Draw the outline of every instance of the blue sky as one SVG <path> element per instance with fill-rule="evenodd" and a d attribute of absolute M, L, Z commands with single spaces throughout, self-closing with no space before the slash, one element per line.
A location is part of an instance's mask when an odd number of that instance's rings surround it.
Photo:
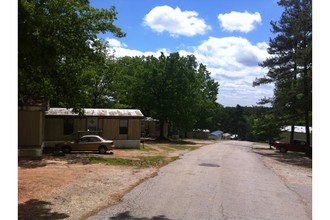
<path fill-rule="evenodd" d="M 276 0 L 193 0 L 189 1 L 159 0 L 90 0 L 91 6 L 98 8 L 108 8 L 115 5 L 118 14 L 115 24 L 128 35 L 123 38 L 116 38 L 110 33 L 98 35 L 108 41 L 111 49 L 117 57 L 126 56 L 154 55 L 158 57 L 161 51 L 167 54 L 178 51 L 182 57 L 191 54 L 196 56 L 198 62 L 206 65 L 213 79 L 219 82 L 218 102 L 225 106 L 255 106 L 260 98 L 272 96 L 273 92 L 272 84 L 253 88 L 252 84 L 255 78 L 264 76 L 267 70 L 261 68 L 257 65 L 268 56 L 267 49 L 269 40 L 272 36 L 270 21 L 278 21 L 284 8 L 278 6 Z"/>

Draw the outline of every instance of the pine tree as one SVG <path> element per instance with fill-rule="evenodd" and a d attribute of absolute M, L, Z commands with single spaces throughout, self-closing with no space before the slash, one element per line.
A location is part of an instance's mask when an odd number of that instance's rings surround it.
<path fill-rule="evenodd" d="M 301 119 L 306 127 L 306 146 L 310 145 L 310 133 L 309 128 L 311 125 L 312 101 L 312 10 L 312 0 L 279 0 L 278 5 L 284 7 L 284 11 L 279 21 L 271 22 L 273 33 L 277 34 L 274 39 L 270 39 L 268 51 L 270 57 L 260 64 L 261 67 L 268 68 L 268 72 L 266 76 L 255 80 L 254 86 L 258 86 L 262 84 L 274 83 L 274 97 L 262 100 L 260 103 L 271 103 L 277 113 L 281 115 L 283 125 L 289 123 L 293 126 L 298 124 Z M 290 139 L 293 140 L 293 132 Z"/>

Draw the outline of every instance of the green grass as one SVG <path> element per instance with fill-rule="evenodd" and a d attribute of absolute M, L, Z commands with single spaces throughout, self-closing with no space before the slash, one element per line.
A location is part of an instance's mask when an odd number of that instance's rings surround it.
<path fill-rule="evenodd" d="M 175 160 L 179 159 L 179 157 L 178 156 L 172 157 L 168 157 L 164 155 L 159 155 L 157 156 L 144 156 L 125 158 L 121 158 L 113 157 L 109 158 L 97 157 L 93 157 L 89 158 L 89 163 L 94 164 L 103 163 L 101 164 L 116 165 L 141 167 L 158 166 L 162 166 L 167 164 Z M 188 145 L 174 145 L 168 144 L 170 145 L 157 147 L 167 151 L 172 151 L 189 150 L 189 151 L 197 149 L 199 147 Z M 130 151 L 134 150 L 149 151 L 158 151 L 153 146 L 152 144 L 141 144 L 139 147 L 135 148 L 121 148 L 120 150 Z"/>
<path fill-rule="evenodd" d="M 125 158 L 107 158 L 95 157 L 91 157 L 89 160 L 91 164 L 95 164 L 99 163 L 111 165 L 119 165 L 130 166 L 145 167 L 159 165 L 165 163 L 165 156 L 149 156 L 145 157 L 141 156 L 142 157 L 129 158 L 131 159 Z M 177 158 L 171 158 L 171 161 L 175 159 Z"/>
<path fill-rule="evenodd" d="M 168 151 L 184 150 L 189 150 L 189 151 L 197 149 L 199 147 L 192 146 L 186 145 L 188 146 L 182 145 L 170 145 L 168 146 L 162 146 L 161 148 Z"/>
<path fill-rule="evenodd" d="M 129 147 L 122 147 L 117 149 L 122 150 L 129 151 L 134 150 L 149 151 L 154 151 L 154 149 L 145 144 L 144 145 L 142 144 L 141 143 L 139 147 L 133 147 L 135 148 Z"/>

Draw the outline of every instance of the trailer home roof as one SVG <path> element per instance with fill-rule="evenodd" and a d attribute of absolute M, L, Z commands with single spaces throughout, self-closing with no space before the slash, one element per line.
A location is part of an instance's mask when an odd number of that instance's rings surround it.
<path fill-rule="evenodd" d="M 84 116 L 101 117 L 136 117 L 140 118 L 144 117 L 144 116 L 140 110 L 136 109 L 97 109 L 85 108 L 84 111 Z M 50 108 L 46 113 L 47 116 L 78 116 L 78 114 L 73 112 L 72 113 L 72 108 L 66 109 L 68 108 Z"/>

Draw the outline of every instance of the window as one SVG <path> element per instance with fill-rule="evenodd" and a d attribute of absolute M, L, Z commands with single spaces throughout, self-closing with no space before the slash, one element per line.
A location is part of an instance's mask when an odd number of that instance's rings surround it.
<path fill-rule="evenodd" d="M 87 137 L 84 137 L 80 138 L 79 142 L 89 142 L 89 138 Z"/>
<path fill-rule="evenodd" d="M 98 118 L 96 117 L 88 117 L 87 120 L 87 131 L 97 131 L 98 122 Z"/>
<path fill-rule="evenodd" d="M 119 123 L 119 134 L 128 134 L 128 120 L 126 119 L 121 119 Z"/>
<path fill-rule="evenodd" d="M 74 123 L 74 120 L 71 118 L 67 118 L 69 119 L 64 119 L 64 135 L 68 135 L 73 133 L 74 129 L 73 130 L 74 126 L 73 127 Z"/>
<path fill-rule="evenodd" d="M 89 140 L 89 142 L 101 142 L 101 140 L 99 138 L 95 137 L 90 137 Z"/>

